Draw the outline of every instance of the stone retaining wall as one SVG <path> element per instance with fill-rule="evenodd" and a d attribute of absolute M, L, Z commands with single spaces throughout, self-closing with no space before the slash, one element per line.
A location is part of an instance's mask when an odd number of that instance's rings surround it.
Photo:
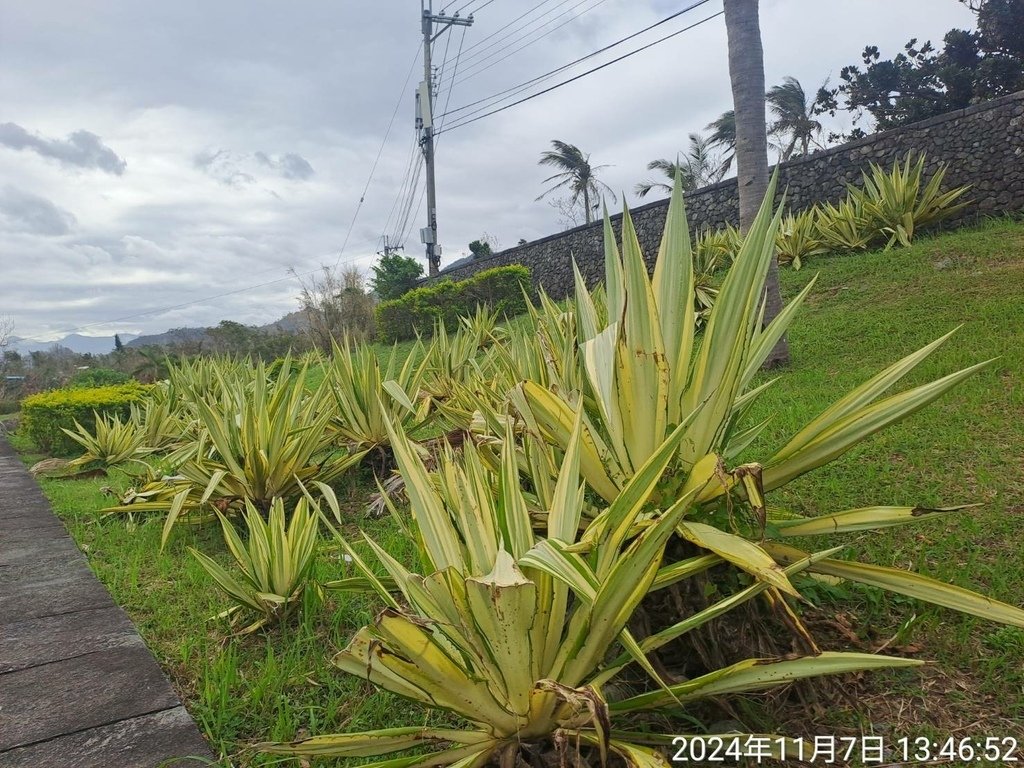
<path fill-rule="evenodd" d="M 927 154 L 926 170 L 929 174 L 942 163 L 948 164 L 945 187 L 971 185 L 970 204 L 953 224 L 971 221 L 983 216 L 1024 211 L 1024 91 L 989 102 L 860 139 L 784 163 L 780 167 L 780 195 L 785 191 L 788 208 L 797 212 L 818 202 L 836 202 L 845 195 L 847 184 L 858 184 L 870 161 L 888 166 L 911 150 Z M 522 264 L 530 268 L 534 282 L 558 299 L 573 292 L 571 258 L 575 258 L 588 282 L 596 282 L 603 274 L 602 225 L 598 223 L 567 230 L 443 272 L 441 276 L 461 281 L 481 270 L 509 264 Z M 737 181 L 733 178 L 685 195 L 689 223 L 694 230 L 738 223 Z M 656 253 L 668 202 L 662 199 L 631 210 L 644 254 L 650 261 Z M 612 218 L 617 231 L 620 214 Z"/>

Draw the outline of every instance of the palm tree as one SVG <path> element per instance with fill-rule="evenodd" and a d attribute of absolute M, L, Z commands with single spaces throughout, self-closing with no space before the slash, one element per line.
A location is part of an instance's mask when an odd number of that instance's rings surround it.
<path fill-rule="evenodd" d="M 811 144 L 822 130 L 822 125 L 815 117 L 814 102 L 809 100 L 800 82 L 794 77 L 786 76 L 782 84 L 774 86 L 766 93 L 766 100 L 774 121 L 768 128 L 768 132 L 783 139 L 781 160 L 785 161 L 791 158 L 795 149 L 799 144 L 802 155 L 808 155 Z"/>
<path fill-rule="evenodd" d="M 143 382 L 155 382 L 168 378 L 170 368 L 173 363 L 169 354 L 157 347 L 144 347 L 136 350 L 142 359 L 132 371 L 132 376 Z"/>
<path fill-rule="evenodd" d="M 766 194 L 768 181 L 767 134 L 764 63 L 759 21 L 758 0 L 723 0 L 728 43 L 728 58 L 736 127 L 736 152 L 740 228 L 744 233 L 753 221 Z M 782 304 L 779 283 L 777 258 L 773 255 L 767 275 L 764 320 L 767 325 L 781 310 Z M 766 361 L 766 368 L 789 363 L 788 341 L 782 337 Z"/>
<path fill-rule="evenodd" d="M 663 159 L 651 161 L 647 166 L 648 170 L 660 170 L 669 182 L 650 181 L 638 183 L 635 188 L 636 194 L 642 198 L 656 188 L 670 194 L 677 171 L 681 176 L 684 192 L 698 189 L 721 180 L 724 173 L 722 165 L 712 151 L 711 140 L 698 133 L 688 134 L 689 148 L 684 156 L 674 162 Z"/>
<path fill-rule="evenodd" d="M 595 173 L 608 165 L 591 166 L 589 154 L 584 154 L 577 146 L 558 140 L 552 140 L 553 149 L 542 153 L 538 164 L 552 166 L 559 169 L 559 172 L 544 180 L 544 184 L 555 181 L 559 182 L 547 190 L 535 199 L 540 200 L 554 191 L 567 187 L 570 194 L 569 200 L 572 205 L 578 204 L 582 198 L 587 224 L 593 223 L 593 212 L 598 206 L 598 200 L 603 189 L 615 201 L 616 196 L 612 189 L 596 178 Z"/>
<path fill-rule="evenodd" d="M 722 152 L 721 173 L 723 177 L 730 168 L 735 157 L 736 143 L 736 122 L 734 110 L 727 110 L 717 119 L 708 124 L 704 129 L 711 131 L 709 142 L 711 146 L 719 148 Z"/>

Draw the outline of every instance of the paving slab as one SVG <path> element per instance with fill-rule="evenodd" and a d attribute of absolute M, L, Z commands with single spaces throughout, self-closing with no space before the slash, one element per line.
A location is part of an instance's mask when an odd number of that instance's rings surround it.
<path fill-rule="evenodd" d="M 113 606 L 113 601 L 104 586 L 100 584 L 79 555 L 77 562 L 55 560 L 5 567 L 0 575 L 0 614 L 5 622 L 16 621 L 89 609 Z"/>
<path fill-rule="evenodd" d="M 135 646 L 102 651 L 6 673 L 0 684 L 0 705 L 4 726 L 0 733 L 0 751 L 65 735 L 69 729 L 83 730 L 174 707 L 180 704 L 169 684 L 145 647 Z"/>
<path fill-rule="evenodd" d="M 144 647 L 144 643 L 123 611 L 116 607 L 107 607 L 36 618 L 4 624 L 0 640 L 0 674 L 116 648 Z"/>
<path fill-rule="evenodd" d="M 51 768 L 149 768 L 209 764 L 213 754 L 126 614 L 116 606 L 47 502 L 38 486 L 6 442 L 0 437 L 0 768 L 28 766 Z"/>
<path fill-rule="evenodd" d="M 26 509 L 19 506 L 12 508 L 11 513 L 4 516 L 3 524 L 6 531 L 12 534 L 16 531 L 24 531 L 28 530 L 37 531 L 41 529 L 58 533 L 63 532 L 64 528 L 60 521 L 52 514 L 43 514 L 48 510 Z M 11 505 L 15 502 L 9 498 L 4 500 L 5 506 Z"/>
<path fill-rule="evenodd" d="M 4 768 L 44 768 L 72 765 L 76 768 L 190 768 L 209 765 L 209 749 L 186 710 L 180 706 L 174 708 L 63 736 L 26 747 L 16 748 L 0 754 L 0 765 Z"/>
<path fill-rule="evenodd" d="M 54 538 L 47 536 L 40 536 L 38 530 L 15 529 L 0 531 L 0 569 L 52 558 L 77 558 L 82 555 L 76 544 L 68 537 Z"/>

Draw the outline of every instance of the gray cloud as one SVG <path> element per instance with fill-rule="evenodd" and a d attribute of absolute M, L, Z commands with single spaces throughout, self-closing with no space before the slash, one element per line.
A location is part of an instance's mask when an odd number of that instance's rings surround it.
<path fill-rule="evenodd" d="M 68 234 L 76 223 L 74 215 L 56 205 L 48 199 L 20 190 L 8 184 L 0 189 L 0 229 L 51 236 Z"/>
<path fill-rule="evenodd" d="M 291 264 L 301 272 L 338 259 L 340 244 L 348 241 L 341 263 L 372 264 L 381 234 L 397 229 L 410 158 L 418 157 L 412 122 L 413 90 L 420 77 L 418 8 L 407 2 L 263 4 L 255 15 L 246 0 L 162 5 L 159 25 L 138 1 L 109 0 L 101 13 L 89 3 L 53 0 L 4 17 L 4 58 L 18 62 L 0 77 L 1 121 L 19 119 L 30 128 L 0 127 L 0 180 L 72 209 L 80 220 L 68 236 L 29 232 L 25 219 L 36 221 L 35 230 L 60 232 L 60 211 L 0 218 L 1 306 L 16 318 L 21 335 L 63 330 L 278 279 Z M 676 156 L 687 137 L 728 108 L 731 98 L 724 26 L 719 18 L 660 46 L 516 108 L 442 136 L 438 157 L 438 204 L 444 264 L 458 258 L 486 230 L 506 245 L 558 231 L 557 216 L 547 204 L 534 202 L 548 174 L 536 162 L 554 137 L 571 142 L 609 166 L 600 177 L 615 190 L 632 190 L 651 158 Z M 938 40 L 950 27 L 972 27 L 972 12 L 954 0 L 862 0 L 856 3 L 823 3 L 818 0 L 766 0 L 760 4 L 767 81 L 795 75 L 809 88 L 859 58 L 865 43 L 875 43 L 890 57 L 911 37 Z M 488 3 L 468 30 L 454 90 L 444 74 L 441 97 L 453 110 L 542 74 L 653 22 L 679 7 L 675 0 L 589 3 L 551 25 L 580 17 L 513 56 L 520 43 L 486 60 L 511 34 L 501 31 L 523 13 L 520 2 Z M 222 319 L 266 323 L 296 308 L 294 280 L 104 327 L 103 332 L 158 332 L 181 325 L 214 325 Z M 90 126 L 132 158 L 132 174 L 58 173 L 61 167 L 5 146 L 58 158 L 88 143 L 50 125 Z M 407 254 L 423 259 L 416 231 L 425 222 L 421 190 L 409 205 Z M 399 109 L 351 237 L 347 232 L 396 104 Z M 463 32 L 439 40 L 435 58 L 441 67 L 448 41 L 450 66 Z M 721 8 L 717 0 L 671 29 Z M 660 28 L 626 46 L 631 48 L 663 34 Z M 410 88 L 398 99 L 411 68 Z"/>
<path fill-rule="evenodd" d="M 288 153 L 274 157 L 269 156 L 263 152 L 256 152 L 254 156 L 259 163 L 272 169 L 285 178 L 293 180 L 306 180 L 314 176 L 314 170 L 308 161 L 300 155 L 293 153 Z"/>
<path fill-rule="evenodd" d="M 253 175 L 241 170 L 242 159 L 225 150 L 205 151 L 198 154 L 192 159 L 195 167 L 223 184 L 234 187 L 239 187 L 254 183 L 256 179 Z"/>
<path fill-rule="evenodd" d="M 0 144 L 16 150 L 31 150 L 44 157 L 55 159 L 63 165 L 95 169 L 116 175 L 122 175 L 127 167 L 126 161 L 104 144 L 99 136 L 88 131 L 80 130 L 73 132 L 65 139 L 50 139 L 32 134 L 18 124 L 9 122 L 0 124 Z"/>
<path fill-rule="evenodd" d="M 193 157 L 193 166 L 227 186 L 240 187 L 255 183 L 257 179 L 256 172 L 262 169 L 269 169 L 276 175 L 289 180 L 306 181 L 314 175 L 314 170 L 310 163 L 300 155 L 293 153 L 287 153 L 280 155 L 270 155 L 259 150 L 251 155 L 236 153 L 223 149 L 202 151 Z"/>

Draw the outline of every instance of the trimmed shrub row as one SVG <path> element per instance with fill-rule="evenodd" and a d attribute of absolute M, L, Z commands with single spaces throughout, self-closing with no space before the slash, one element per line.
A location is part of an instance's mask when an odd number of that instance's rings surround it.
<path fill-rule="evenodd" d="M 82 451 L 80 447 L 63 432 L 62 428 L 74 430 L 75 420 L 92 433 L 95 428 L 95 414 L 109 415 L 114 414 L 126 419 L 129 415 L 130 404 L 142 398 L 150 387 L 132 381 L 123 384 L 90 388 L 73 388 L 52 390 L 27 397 L 21 403 L 21 430 L 43 451 L 52 455 L 67 455 Z"/>
<path fill-rule="evenodd" d="M 512 265 L 485 270 L 466 280 L 457 282 L 447 279 L 412 290 L 397 299 L 381 302 L 376 309 L 377 334 L 381 342 L 386 343 L 415 338 L 417 334 L 428 336 L 437 322 L 442 322 L 449 331 L 457 327 L 460 316 L 472 316 L 479 305 L 483 305 L 505 317 L 512 317 L 526 311 L 524 292 L 530 290 L 530 272 L 526 266 Z"/>

